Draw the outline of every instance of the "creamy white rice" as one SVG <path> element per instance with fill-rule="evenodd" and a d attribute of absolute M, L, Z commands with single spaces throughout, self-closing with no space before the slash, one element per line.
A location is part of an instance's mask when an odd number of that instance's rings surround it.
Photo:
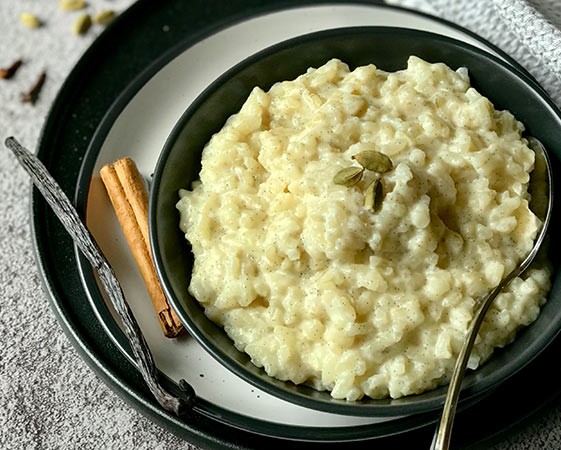
<path fill-rule="evenodd" d="M 389 74 L 370 65 L 351 70 L 336 59 L 293 80 L 277 83 L 267 92 L 255 87 L 239 113 L 231 117 L 204 149 L 199 182 L 180 193 L 181 228 L 191 244 L 195 260 L 189 292 L 202 304 L 208 317 L 223 327 L 235 344 L 272 377 L 311 385 L 341 399 L 397 397 L 423 392 L 447 382 L 478 300 L 501 281 L 532 247 L 539 221 L 529 209 L 527 186 L 535 155 L 522 137 L 523 127 L 508 111 L 496 111 L 490 101 L 471 87 L 466 69 L 453 70 L 443 64 L 430 64 L 412 55 L 405 70 Z M 510 342 L 519 328 L 535 320 L 549 288 L 549 271 L 544 265 L 531 269 L 523 279 L 517 279 L 496 300 L 487 315 L 468 367 L 477 368 L 495 349 Z M 364 206 L 365 189 L 375 174 L 367 172 L 357 185 L 350 187 L 334 184 L 334 175 L 344 167 L 359 165 L 351 157 L 364 150 L 375 150 L 390 156 L 394 169 L 381 176 L 384 196 L 376 211 Z"/>

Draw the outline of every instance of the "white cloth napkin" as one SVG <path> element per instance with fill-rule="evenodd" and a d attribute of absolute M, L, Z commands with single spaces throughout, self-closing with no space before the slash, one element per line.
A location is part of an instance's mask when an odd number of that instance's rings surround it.
<path fill-rule="evenodd" d="M 555 102 L 561 106 L 561 0 L 387 0 L 388 4 L 407 7 L 432 14 L 460 25 L 486 39 L 504 51 L 526 68 L 547 91 Z"/>

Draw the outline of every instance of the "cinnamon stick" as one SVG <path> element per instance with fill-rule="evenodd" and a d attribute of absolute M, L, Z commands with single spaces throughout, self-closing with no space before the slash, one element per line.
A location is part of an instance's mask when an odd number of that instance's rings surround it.
<path fill-rule="evenodd" d="M 132 253 L 146 286 L 165 336 L 171 338 L 176 337 L 182 333 L 184 329 L 177 315 L 171 306 L 163 291 L 155 270 L 149 243 L 148 230 L 148 193 L 145 182 L 132 158 L 126 157 L 101 167 L 100 174 L 120 224 Z"/>

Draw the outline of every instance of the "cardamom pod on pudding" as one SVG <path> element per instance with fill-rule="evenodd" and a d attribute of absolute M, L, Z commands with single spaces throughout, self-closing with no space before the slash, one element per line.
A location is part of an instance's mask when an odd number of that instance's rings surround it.
<path fill-rule="evenodd" d="M 341 169 L 334 177 L 333 180 L 335 184 L 342 185 L 348 187 L 354 186 L 356 184 L 361 180 L 364 170 L 364 168 L 358 167 L 349 167 Z"/>
<path fill-rule="evenodd" d="M 391 159 L 386 155 L 380 152 L 371 150 L 367 150 L 360 152 L 352 157 L 354 159 L 362 166 L 367 169 L 379 173 L 383 173 L 393 170 L 393 165 Z"/>

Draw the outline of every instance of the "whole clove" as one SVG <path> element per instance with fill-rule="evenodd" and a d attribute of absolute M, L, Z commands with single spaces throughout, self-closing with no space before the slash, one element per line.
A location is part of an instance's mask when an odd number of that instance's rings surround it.
<path fill-rule="evenodd" d="M 5 79 L 9 79 L 13 77 L 19 68 L 22 64 L 22 60 L 20 59 L 16 61 L 12 64 L 12 65 L 6 68 L 0 68 L 0 78 Z"/>
<path fill-rule="evenodd" d="M 28 103 L 35 104 L 36 101 L 43 86 L 46 79 L 46 72 L 42 72 L 39 77 L 35 83 L 28 92 L 21 94 L 20 98 L 22 103 Z"/>

